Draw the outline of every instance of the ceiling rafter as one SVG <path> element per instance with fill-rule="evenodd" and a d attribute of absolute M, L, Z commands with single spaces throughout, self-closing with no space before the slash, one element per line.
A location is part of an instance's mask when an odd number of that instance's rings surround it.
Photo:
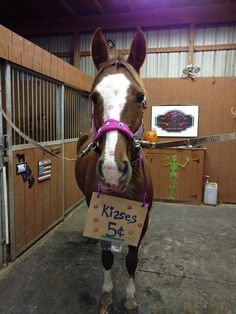
<path fill-rule="evenodd" d="M 196 24 L 203 24 L 236 22 L 236 3 L 231 3 L 229 4 L 205 5 L 197 6 L 155 10 L 138 12 L 136 11 L 119 14 L 108 15 L 104 14 L 67 18 L 59 18 L 43 20 L 25 21 L 13 21 L 5 22 L 5 26 L 23 35 L 46 34 L 72 32 L 83 32 L 94 31 L 97 27 L 101 27 L 104 30 L 111 30 L 132 29 L 136 28 L 138 22 L 139 26 L 143 28 L 169 26 Z"/>
<path fill-rule="evenodd" d="M 98 9 L 100 14 L 103 14 L 101 15 L 105 14 L 104 10 L 99 1 L 100 0 L 93 0 L 93 1 Z"/>
<path fill-rule="evenodd" d="M 127 0 L 128 5 L 130 13 L 131 12 L 133 11 L 133 5 L 132 0 Z"/>
<path fill-rule="evenodd" d="M 42 9 L 42 6 L 38 5 L 36 1 L 27 0 L 28 4 L 35 9 L 38 13 L 39 14 L 40 14 L 42 18 L 50 18 L 48 14 L 45 13 L 45 10 Z"/>
<path fill-rule="evenodd" d="M 70 5 L 66 0 L 59 0 L 60 2 L 64 7 L 72 16 L 77 17 L 78 15 L 76 12 Z"/>
<path fill-rule="evenodd" d="M 21 14 L 18 14 L 20 13 L 13 8 L 13 7 L 8 4 L 9 3 L 4 2 L 4 8 L 13 13 L 14 16 L 20 20 L 23 20 L 23 18 Z"/>

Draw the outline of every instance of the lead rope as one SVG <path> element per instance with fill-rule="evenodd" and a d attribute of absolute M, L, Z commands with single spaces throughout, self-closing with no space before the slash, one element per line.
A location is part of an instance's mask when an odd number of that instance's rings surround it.
<path fill-rule="evenodd" d="M 61 157 L 61 156 L 54 153 L 47 148 L 43 146 L 39 143 L 34 140 L 22 132 L 13 122 L 8 116 L 2 108 L 0 108 L 0 111 L 7 122 L 19 135 L 29 143 L 45 152 L 46 153 L 51 155 L 51 156 L 59 158 L 65 160 L 69 161 L 73 161 L 77 160 L 77 158 L 73 158 Z"/>
<path fill-rule="evenodd" d="M 144 185 L 144 190 L 142 203 L 142 207 L 147 208 L 146 198 L 147 194 L 147 179 L 144 166 L 144 160 L 143 155 L 144 154 L 140 153 L 140 160 L 143 171 Z"/>

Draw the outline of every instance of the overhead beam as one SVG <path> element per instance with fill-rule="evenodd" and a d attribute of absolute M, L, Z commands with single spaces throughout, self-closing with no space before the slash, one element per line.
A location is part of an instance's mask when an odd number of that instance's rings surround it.
<path fill-rule="evenodd" d="M 191 58 L 187 60 L 189 64 L 193 63 L 193 52 L 208 51 L 231 50 L 236 50 L 236 44 L 225 44 L 205 45 L 201 45 L 195 46 L 191 44 L 191 49 L 190 46 L 181 46 L 171 47 L 151 48 L 147 48 L 147 54 L 164 53 L 186 52 L 192 51 L 191 52 Z M 129 53 L 129 49 L 121 49 L 116 52 L 120 55 L 128 55 Z M 90 51 L 88 50 L 86 51 L 81 51 L 80 53 L 80 57 L 86 57 L 91 55 Z M 60 54 L 54 53 L 55 54 L 59 56 L 60 56 Z"/>
<path fill-rule="evenodd" d="M 132 0 L 127 0 L 128 5 L 130 13 L 131 12 L 133 11 L 133 5 Z"/>
<path fill-rule="evenodd" d="M 45 9 L 44 11 L 40 5 L 39 6 L 37 2 L 33 1 L 27 0 L 28 4 L 28 5 L 32 6 L 33 10 L 34 8 L 40 16 L 41 17 L 47 19 L 49 18 L 48 14 L 45 13 Z"/>
<path fill-rule="evenodd" d="M 236 22 L 236 3 L 231 3 L 229 4 L 196 6 L 168 9 L 159 9 L 150 11 L 125 13 L 121 14 L 107 15 L 83 16 L 76 18 L 63 18 L 37 21 L 11 22 L 5 23 L 5 26 L 22 35 L 49 34 L 64 33 L 94 31 L 97 27 L 101 27 L 104 30 L 114 30 L 129 29 L 136 28 L 138 24 L 143 28 L 167 26 L 175 25 L 219 23 L 230 22 Z"/>
<path fill-rule="evenodd" d="M 64 7 L 72 16 L 77 17 L 77 14 L 75 10 L 68 4 L 66 0 L 60 0 L 60 2 Z"/>
<path fill-rule="evenodd" d="M 93 0 L 100 13 L 100 14 L 104 14 L 104 11 L 101 5 L 98 0 Z"/>
<path fill-rule="evenodd" d="M 8 14 L 6 12 L 6 10 L 10 12 L 17 18 L 22 21 L 23 21 L 23 18 L 21 14 L 14 9 L 14 7 L 10 6 L 6 1 L 2 4 L 2 8 L 1 9 L 6 13 L 4 14 Z"/>

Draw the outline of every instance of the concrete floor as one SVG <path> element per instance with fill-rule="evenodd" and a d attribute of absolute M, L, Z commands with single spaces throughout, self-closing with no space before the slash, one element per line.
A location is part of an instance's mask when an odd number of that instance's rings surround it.
<path fill-rule="evenodd" d="M 140 261 L 136 278 L 138 300 L 140 305 L 139 314 L 236 314 L 236 206 L 224 205 L 216 207 L 161 203 L 155 203 L 152 210 L 151 223 L 140 253 Z M 48 236 L 42 240 L 32 250 L 21 257 L 9 267 L 0 273 L 0 314 L 26 314 L 30 313 L 45 314 L 96 314 L 102 287 L 103 271 L 100 259 L 100 249 L 97 240 L 83 238 L 82 233 L 87 207 L 83 204 L 78 208 Z M 125 253 L 117 254 L 113 271 L 115 289 L 114 294 L 114 313 L 124 313 L 122 302 L 124 298 L 124 287 L 127 277 L 124 261 Z"/>

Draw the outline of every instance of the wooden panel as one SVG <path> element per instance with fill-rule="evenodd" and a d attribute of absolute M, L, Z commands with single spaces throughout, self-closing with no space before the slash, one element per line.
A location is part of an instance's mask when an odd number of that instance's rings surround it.
<path fill-rule="evenodd" d="M 51 207 L 50 205 L 51 213 L 51 218 L 50 222 L 52 223 L 57 220 L 61 215 L 62 217 L 62 202 L 61 187 L 62 183 L 61 179 L 62 167 L 62 160 L 59 158 L 50 156 L 50 158 L 52 162 L 52 177 L 50 181 L 51 185 Z M 58 156 L 62 156 L 61 152 L 62 148 L 60 144 L 55 146 L 50 147 L 59 151 Z"/>
<path fill-rule="evenodd" d="M 18 163 L 18 159 L 16 157 L 17 153 L 19 154 L 23 154 L 23 151 L 19 151 L 14 153 L 13 154 L 13 176 L 14 194 L 15 222 L 15 247 L 16 251 L 18 251 L 25 245 L 26 241 L 26 230 L 25 213 L 25 209 L 24 184 L 21 175 L 17 175 L 15 174 L 16 164 Z"/>
<path fill-rule="evenodd" d="M 25 184 L 20 175 L 13 174 L 15 218 L 15 240 L 16 254 L 22 251 L 38 237 L 63 216 L 62 196 L 61 192 L 62 180 L 62 162 L 60 158 L 50 156 L 37 149 L 28 149 L 20 151 L 14 152 L 13 157 L 13 164 L 14 170 L 18 160 L 16 157 L 17 154 L 24 154 L 25 160 L 28 164 L 31 170 L 35 180 L 33 187 L 29 189 L 27 182 Z M 49 158 L 52 162 L 51 179 L 40 183 L 37 182 L 38 174 L 38 162 Z M 52 147 L 61 149 L 61 145 L 57 145 Z"/>
<path fill-rule="evenodd" d="M 236 121 L 230 112 L 232 106 L 235 107 L 236 93 L 236 78 L 223 78 L 219 77 L 215 78 L 196 78 L 196 80 L 175 78 L 165 79 L 143 79 L 148 96 L 148 107 L 144 117 L 145 130 L 151 129 L 151 107 L 154 105 L 179 104 L 199 105 L 199 127 L 198 136 L 202 136 L 223 133 L 236 132 Z M 217 182 L 219 186 L 219 201 L 232 203 L 236 203 L 235 183 L 236 181 L 236 158 L 234 157 L 236 152 L 236 142 L 210 144 L 206 145 L 207 150 L 205 159 L 204 174 L 211 176 L 209 181 Z M 159 141 L 171 140 L 175 138 L 159 138 Z"/>
<path fill-rule="evenodd" d="M 35 236 L 35 184 L 30 188 L 29 189 L 28 184 L 27 181 L 24 185 L 24 194 L 25 198 L 24 203 L 25 217 L 25 221 L 26 231 L 25 229 L 26 235 L 26 243 L 29 243 Z M 29 150 L 25 155 L 25 159 L 32 172 L 32 168 L 34 164 L 34 150 Z M 35 175 L 34 178 L 35 180 Z"/>
<path fill-rule="evenodd" d="M 44 229 L 43 218 L 43 192 L 42 185 L 36 183 L 34 188 L 35 190 L 35 195 L 37 195 L 37 201 L 35 201 L 35 230 L 37 235 L 42 233 Z M 33 169 L 33 172 L 35 176 L 35 180 L 37 180 L 38 168 L 38 161 L 42 160 L 43 158 L 43 154 L 41 150 L 36 149 L 34 150 L 35 156 L 35 161 Z"/>
<path fill-rule="evenodd" d="M 92 84 L 93 78 L 85 73 L 76 68 L 72 66 L 66 62 L 56 57 L 56 56 L 37 46 L 20 36 L 1 25 L 0 26 L 0 55 L 6 59 L 13 62 L 17 64 L 36 71 L 42 74 L 50 77 L 54 79 L 62 81 L 67 84 L 79 89 L 86 91 L 90 91 Z"/>
<path fill-rule="evenodd" d="M 75 178 L 75 161 L 65 161 L 65 193 L 64 191 L 65 197 L 65 210 L 69 209 L 83 197 L 82 193 L 78 187 Z M 72 158 L 76 157 L 77 153 L 76 152 L 77 141 L 75 142 L 67 143 L 64 145 L 65 149 L 65 156 L 71 158 Z"/>
<path fill-rule="evenodd" d="M 192 203 L 201 203 L 202 199 L 203 180 L 204 150 L 178 149 L 161 149 L 157 150 L 152 150 L 152 153 L 148 152 L 146 154 L 150 169 L 154 188 L 154 198 L 160 200 L 182 201 Z M 171 175 L 171 169 L 173 169 L 173 165 L 172 158 L 175 154 L 176 158 L 176 163 L 175 176 Z M 185 165 L 187 158 L 189 159 L 189 162 Z M 174 190 L 171 190 L 172 186 Z"/>

